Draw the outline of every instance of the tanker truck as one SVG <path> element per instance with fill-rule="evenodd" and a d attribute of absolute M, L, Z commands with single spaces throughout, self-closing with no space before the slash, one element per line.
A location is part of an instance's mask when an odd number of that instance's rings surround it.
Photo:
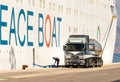
<path fill-rule="evenodd" d="M 87 68 L 90 67 L 101 67 L 103 65 L 102 54 L 102 49 L 101 44 L 97 41 L 96 41 L 93 39 L 89 39 L 89 35 L 70 35 L 66 44 L 64 45 L 63 46 L 64 53 L 65 65 L 66 67 L 75 66 L 83 66 Z"/>

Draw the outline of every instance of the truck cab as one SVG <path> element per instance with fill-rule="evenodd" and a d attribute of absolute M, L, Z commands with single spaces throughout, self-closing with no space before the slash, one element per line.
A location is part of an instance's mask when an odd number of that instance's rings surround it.
<path fill-rule="evenodd" d="M 95 52 L 96 52 L 95 48 L 96 49 L 95 45 L 96 47 L 95 41 L 91 40 L 90 40 L 88 35 L 70 35 L 68 40 L 66 44 L 63 46 L 65 61 L 65 66 L 83 66 L 88 67 L 92 66 L 93 67 L 98 66 L 97 64 L 98 62 L 96 61 L 100 60 L 102 61 L 101 57 L 99 57 L 100 53 L 96 54 Z M 100 44 L 99 45 L 101 48 Z M 100 67 L 100 64 L 99 65 Z"/>

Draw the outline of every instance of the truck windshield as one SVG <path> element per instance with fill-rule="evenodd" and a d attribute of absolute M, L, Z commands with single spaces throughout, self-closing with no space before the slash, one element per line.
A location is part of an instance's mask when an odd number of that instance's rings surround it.
<path fill-rule="evenodd" d="M 82 51 L 84 48 L 84 44 L 67 44 L 66 47 L 65 51 L 66 50 L 67 51 Z"/>

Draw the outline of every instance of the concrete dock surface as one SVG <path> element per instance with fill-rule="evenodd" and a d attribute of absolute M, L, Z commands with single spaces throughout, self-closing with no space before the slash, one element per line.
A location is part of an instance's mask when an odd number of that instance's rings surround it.
<path fill-rule="evenodd" d="M 106 79 L 101 80 L 103 81 L 98 80 L 99 81 L 94 80 L 90 82 L 110 82 L 110 81 L 113 82 L 120 82 L 120 63 L 114 63 L 116 64 L 112 64 L 101 66 L 103 67 L 87 68 L 82 68 L 84 67 L 76 68 L 66 68 L 62 67 L 56 68 L 41 68 L 37 67 L 31 68 L 28 67 L 28 68 L 24 70 L 20 69 L 14 70 L 0 70 L 0 82 L 20 82 L 20 80 L 29 79 L 28 80 L 28 82 L 33 82 L 33 79 L 36 82 L 50 82 L 48 78 L 53 76 L 55 77 L 54 79 L 51 79 L 56 82 L 55 80 L 56 77 L 56 80 L 57 80 L 57 77 L 59 77 L 60 79 L 61 75 L 65 78 L 66 76 L 66 79 L 71 77 L 76 78 L 76 76 L 74 75 L 81 76 L 83 77 L 79 77 L 76 79 L 77 81 L 70 79 L 72 80 L 64 81 L 64 79 L 62 79 L 62 81 L 63 82 L 87 82 L 87 80 L 86 79 L 90 80 L 88 79 L 91 78 L 89 79 L 93 78 L 100 79 L 101 77 L 105 78 L 104 75 L 107 76 L 106 78 L 108 79 L 108 77 L 110 74 L 107 74 L 111 72 L 106 73 L 108 72 L 102 72 L 104 71 L 113 70 L 112 73 L 113 74 L 115 74 L 115 75 L 113 76 L 110 76 L 110 78 L 111 80 L 111 77 L 113 78 L 115 77 L 114 76 L 119 79 L 115 79 L 109 81 L 109 79 L 108 81 L 104 81 Z M 93 77 L 89 78 L 93 75 L 92 74 L 98 74 Z M 46 78 L 45 77 L 47 78 L 43 80 L 42 78 Z M 24 81 L 21 82 L 27 82 L 26 80 Z M 30 78 L 33 78 L 31 81 Z M 79 78 L 83 78 L 84 79 L 79 79 Z M 118 73 L 118 75 L 116 74 L 115 73 Z M 56 81 L 59 82 L 61 82 L 61 81 Z M 74 76 L 69 76 L 72 75 Z M 85 76 L 84 74 L 85 72 Z M 90 74 L 91 74 L 90 76 L 89 75 Z M 68 74 L 68 78 L 67 76 Z M 87 78 L 85 78 L 86 76 Z M 85 79 L 86 81 L 84 81 Z M 79 74 L 81 75 L 78 75 Z M 81 81 L 78 81 L 79 80 Z"/>

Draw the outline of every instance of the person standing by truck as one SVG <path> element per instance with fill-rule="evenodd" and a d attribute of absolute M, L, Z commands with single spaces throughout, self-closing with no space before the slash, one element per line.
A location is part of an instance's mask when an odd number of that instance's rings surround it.
<path fill-rule="evenodd" d="M 55 61 L 54 66 L 57 62 L 57 67 L 59 67 L 59 63 L 60 59 L 57 57 L 53 57 L 53 58 Z"/>

